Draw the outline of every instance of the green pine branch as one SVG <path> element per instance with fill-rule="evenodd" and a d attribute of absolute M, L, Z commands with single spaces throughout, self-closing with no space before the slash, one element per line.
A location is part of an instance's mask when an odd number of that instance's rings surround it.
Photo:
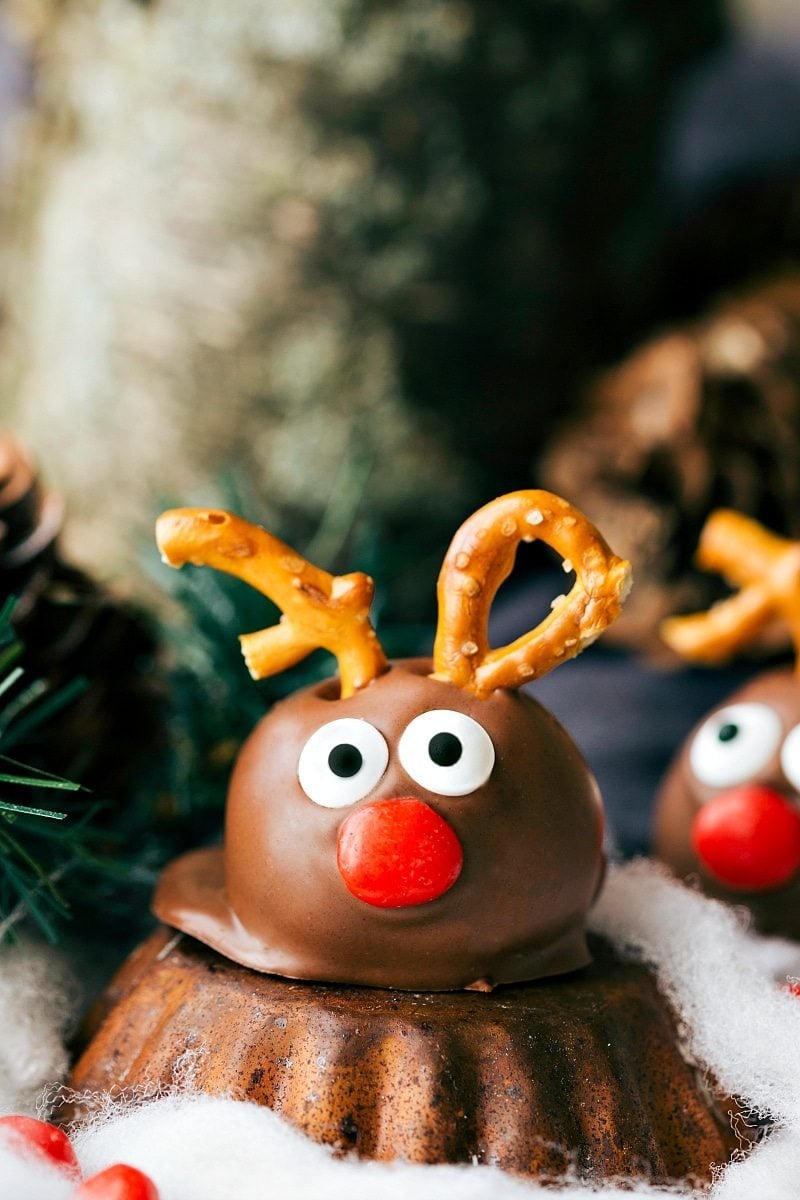
<path fill-rule="evenodd" d="M 18 665 L 25 647 L 12 626 L 14 600 L 12 596 L 0 608 L 0 941 L 13 934 L 19 922 L 29 918 L 50 942 L 58 939 L 58 919 L 69 914 L 70 906 L 60 886 L 65 875 L 88 854 L 87 825 L 88 810 L 85 802 L 77 806 L 77 813 L 47 805 L 51 793 L 73 794 L 85 792 L 80 785 L 13 758 L 6 750 L 47 723 L 84 688 L 79 679 L 49 694 L 41 681 L 26 682 L 24 668 Z"/>

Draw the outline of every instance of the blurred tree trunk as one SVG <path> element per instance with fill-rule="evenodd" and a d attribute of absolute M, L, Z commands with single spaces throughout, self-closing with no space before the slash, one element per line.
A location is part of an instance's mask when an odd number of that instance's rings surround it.
<path fill-rule="evenodd" d="M 388 535 L 420 522 L 419 545 L 439 547 L 468 506 L 498 487 L 526 486 L 554 414 L 561 413 L 583 368 L 620 352 L 647 318 L 647 270 L 658 234 L 654 159 L 666 97 L 679 72 L 721 35 L 719 0 L 315 0 L 7 0 L 38 64 L 38 94 L 6 200 L 0 414 L 30 438 L 53 480 L 71 497 L 74 554 L 83 562 L 122 565 L 131 553 L 124 535 L 166 502 L 209 502 L 217 469 L 236 463 L 258 496 L 263 520 L 309 532 L 335 490 L 346 498 L 360 492 Z"/>

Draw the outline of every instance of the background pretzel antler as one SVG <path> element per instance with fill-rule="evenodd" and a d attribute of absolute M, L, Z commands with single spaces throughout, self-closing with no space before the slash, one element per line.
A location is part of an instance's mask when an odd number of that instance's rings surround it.
<path fill-rule="evenodd" d="M 614 555 L 598 531 L 582 513 L 557 496 L 542 490 L 525 490 L 499 497 L 476 512 L 458 530 L 445 557 L 438 584 L 439 619 L 434 650 L 434 678 L 448 680 L 484 699 L 498 687 L 513 688 L 542 675 L 590 645 L 619 614 L 632 582 L 630 564 Z M 488 642 L 488 617 L 497 590 L 512 571 L 519 542 L 540 539 L 562 555 L 565 571 L 576 571 L 576 581 L 568 595 L 555 598 L 550 615 L 531 631 L 507 646 L 492 650 Z"/>
<path fill-rule="evenodd" d="M 387 661 L 368 617 L 374 589 L 373 581 L 361 572 L 335 577 L 309 563 L 289 547 L 262 528 L 226 511 L 184 507 L 163 513 L 156 523 L 156 540 L 165 562 L 177 568 L 186 563 L 211 566 L 241 579 L 268 596 L 284 613 L 279 624 L 239 638 L 245 660 L 252 677 L 259 679 L 286 670 L 320 646 L 330 651 L 338 659 L 342 699 L 350 696 L 386 670 Z"/>
<path fill-rule="evenodd" d="M 686 659 L 711 663 L 722 662 L 754 639 L 777 613 L 787 622 L 796 650 L 800 656 L 800 543 L 775 535 L 754 520 L 732 510 L 720 509 L 712 513 L 703 528 L 697 554 L 697 562 L 704 569 L 721 574 L 730 585 L 742 590 L 714 605 L 706 612 L 667 619 L 660 627 L 661 636 L 670 647 Z"/>

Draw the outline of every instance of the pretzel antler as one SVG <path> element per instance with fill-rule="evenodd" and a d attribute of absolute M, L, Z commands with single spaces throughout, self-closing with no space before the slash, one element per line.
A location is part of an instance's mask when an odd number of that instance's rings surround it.
<path fill-rule="evenodd" d="M 702 613 L 668 619 L 662 623 L 660 632 L 664 641 L 684 658 L 711 663 L 724 661 L 750 642 L 777 613 L 786 621 L 796 648 L 800 654 L 800 543 L 775 535 L 754 520 L 732 510 L 719 509 L 711 514 L 702 531 L 696 560 L 703 569 L 721 574 L 731 586 L 741 590 Z"/>
<path fill-rule="evenodd" d="M 307 562 L 292 549 L 260 527 L 226 511 L 184 507 L 164 513 L 156 524 L 156 540 L 165 562 L 178 568 L 187 562 L 210 566 L 243 580 L 270 598 L 284 612 L 278 625 L 240 637 L 243 655 L 253 678 L 260 679 L 289 668 L 320 646 L 334 654 L 338 660 L 342 698 L 347 698 L 386 670 L 387 661 L 368 618 L 374 588 L 372 580 L 361 572 L 335 577 Z"/>
<path fill-rule="evenodd" d="M 457 532 L 445 557 L 439 579 L 439 618 L 434 651 L 434 677 L 450 681 L 484 699 L 497 687 L 513 688 L 540 676 L 585 649 L 619 614 L 631 582 L 630 563 L 615 556 L 594 526 L 576 508 L 545 490 L 514 491 L 491 502 L 468 519 Z M 575 570 L 577 580 L 568 595 L 554 599 L 550 615 L 530 632 L 506 646 L 493 650 L 488 646 L 488 617 L 497 590 L 512 571 L 519 542 L 541 539 L 563 557 L 565 570 Z"/>

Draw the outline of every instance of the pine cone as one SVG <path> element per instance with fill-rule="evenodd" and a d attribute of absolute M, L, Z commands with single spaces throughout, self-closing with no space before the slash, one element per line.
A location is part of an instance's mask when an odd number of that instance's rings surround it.
<path fill-rule="evenodd" d="M 702 525 L 713 507 L 729 506 L 754 517 L 778 533 L 800 537 L 800 276 L 795 273 L 722 302 L 707 318 L 665 333 L 597 382 L 586 397 L 582 416 L 567 428 L 542 467 L 545 484 L 566 495 L 598 523 L 617 552 L 633 561 L 636 584 L 628 608 L 609 637 L 639 650 L 660 651 L 656 627 L 664 615 L 708 607 L 720 594 L 720 583 L 695 569 L 693 559 Z"/>
<path fill-rule="evenodd" d="M 22 447 L 7 433 L 0 431 L 0 575 L 3 592 L 17 597 L 17 621 L 21 621 L 32 609 L 38 595 L 49 579 L 54 561 L 54 544 L 62 523 L 63 503 L 55 494 L 44 492 Z"/>
<path fill-rule="evenodd" d="M 131 797 L 139 782 L 146 758 L 150 764 L 163 740 L 162 694 L 154 664 L 155 642 L 144 620 L 82 573 L 69 567 L 59 556 L 57 541 L 64 510 L 59 497 L 43 489 L 23 448 L 9 434 L 0 432 L 0 596 L 15 596 L 13 623 L 25 646 L 25 675 L 18 690 L 34 680 L 41 680 L 50 694 L 80 678 L 85 681 L 85 690 L 20 745 L 14 744 L 14 753 L 24 755 L 26 762 L 85 784 L 100 800 L 123 801 Z"/>

